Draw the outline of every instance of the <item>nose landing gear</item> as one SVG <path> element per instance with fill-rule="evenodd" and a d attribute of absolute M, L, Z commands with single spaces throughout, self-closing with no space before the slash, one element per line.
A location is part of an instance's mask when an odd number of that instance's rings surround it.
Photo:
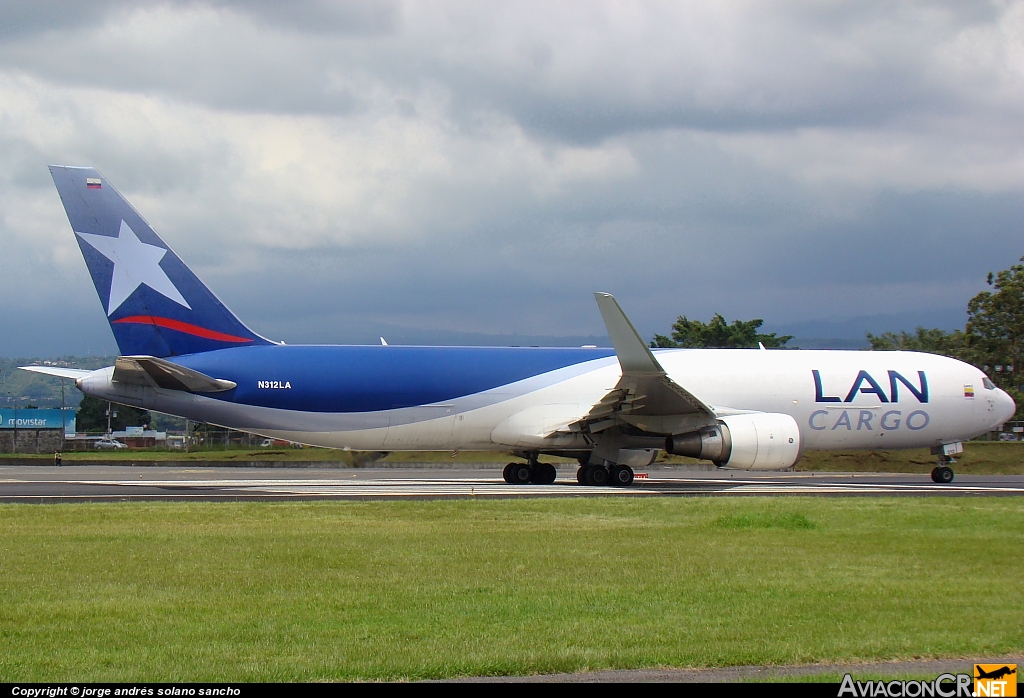
<path fill-rule="evenodd" d="M 954 473 L 951 467 L 955 460 L 952 456 L 963 452 L 963 447 L 962 442 L 955 442 L 931 448 L 932 455 L 938 455 L 938 464 L 931 472 L 931 477 L 934 483 L 947 484 L 952 482 L 954 478 Z"/>

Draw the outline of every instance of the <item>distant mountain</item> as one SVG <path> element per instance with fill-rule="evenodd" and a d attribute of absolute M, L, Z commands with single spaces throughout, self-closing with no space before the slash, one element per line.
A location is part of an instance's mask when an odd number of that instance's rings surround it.
<path fill-rule="evenodd" d="M 391 345 L 459 346 L 514 346 L 577 347 L 588 345 L 610 347 L 610 341 L 607 335 L 593 336 L 555 336 L 508 334 L 494 334 L 463 332 L 444 330 L 425 330 L 396 327 L 392 329 L 382 330 L 384 338 Z"/>
<path fill-rule="evenodd" d="M 947 331 L 964 328 L 967 318 L 966 310 L 961 307 L 926 311 L 916 311 L 894 314 L 868 315 L 839 320 L 816 320 L 793 323 L 766 324 L 765 331 L 794 336 L 789 344 L 800 348 L 845 349 L 868 348 L 867 333 L 878 334 L 885 332 L 913 331 L 916 327 L 937 328 Z"/>
<path fill-rule="evenodd" d="M 0 406 L 7 407 L 14 406 L 61 407 L 61 387 L 62 379 L 18 370 L 18 366 L 41 364 L 83 369 L 95 369 L 112 365 L 116 357 L 85 357 L 66 356 L 53 359 L 23 358 L 6 359 L 0 357 Z M 75 388 L 72 381 L 65 379 L 65 406 L 78 406 L 83 394 Z"/>

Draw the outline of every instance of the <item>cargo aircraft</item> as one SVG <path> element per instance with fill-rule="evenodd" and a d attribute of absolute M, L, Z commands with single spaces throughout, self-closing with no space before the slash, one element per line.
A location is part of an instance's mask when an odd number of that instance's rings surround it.
<path fill-rule="evenodd" d="M 937 482 L 952 482 L 951 456 L 962 450 L 961 442 L 994 428 L 1015 414 L 1015 402 L 978 368 L 953 359 L 925 353 L 901 352 L 649 348 L 610 293 L 594 294 L 613 348 L 573 348 L 292 345 L 271 341 L 250 330 L 201 282 L 114 187 L 92 167 L 51 166 L 50 170 L 122 356 L 111 367 L 90 371 L 31 365 L 26 370 L 73 379 L 82 393 L 101 399 L 307 445 L 364 450 L 509 450 L 522 460 L 506 466 L 503 477 L 510 484 L 553 483 L 557 471 L 540 456 L 557 455 L 579 459 L 578 481 L 594 485 L 631 485 L 635 468 L 650 465 L 659 451 L 708 460 L 725 469 L 778 470 L 790 468 L 807 449 L 891 449 L 930 447 L 939 458 L 931 477 Z"/>

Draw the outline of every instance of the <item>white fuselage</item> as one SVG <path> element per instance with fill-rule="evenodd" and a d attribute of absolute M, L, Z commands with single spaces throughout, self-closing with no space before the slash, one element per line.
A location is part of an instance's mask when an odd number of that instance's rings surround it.
<path fill-rule="evenodd" d="M 991 387 L 981 370 L 951 358 L 912 352 L 760 350 L 656 350 L 655 355 L 671 378 L 722 416 L 746 411 L 790 414 L 800 427 L 801 450 L 928 447 L 968 439 L 994 428 L 1014 414 L 1015 404 L 1004 391 Z M 330 413 L 261 407 L 176 391 L 122 385 L 111 380 L 113 369 L 102 369 L 79 381 L 79 386 L 89 395 L 237 429 L 318 446 L 364 450 L 530 449 L 543 450 L 588 448 L 584 435 L 564 428 L 584 416 L 615 386 L 621 374 L 614 356 L 586 362 L 441 403 L 367 413 Z"/>

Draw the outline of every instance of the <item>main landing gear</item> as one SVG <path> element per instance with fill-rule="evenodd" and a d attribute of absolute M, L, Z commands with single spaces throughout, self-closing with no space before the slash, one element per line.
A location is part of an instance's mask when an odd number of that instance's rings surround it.
<path fill-rule="evenodd" d="M 596 486 L 606 485 L 619 486 L 630 486 L 634 479 L 634 472 L 629 466 L 621 465 L 612 465 L 608 467 L 601 465 L 591 465 L 587 464 L 581 466 L 577 472 L 577 481 L 581 484 Z"/>
<path fill-rule="evenodd" d="M 522 454 L 528 458 L 527 462 L 515 462 L 507 464 L 503 470 L 503 478 L 506 483 L 519 485 L 532 484 L 551 484 L 555 482 L 557 474 L 554 465 L 539 462 L 534 454 Z M 629 466 L 610 464 L 584 464 L 577 470 L 577 480 L 581 485 L 602 486 L 606 485 L 627 487 L 632 484 L 634 479 L 634 471 Z"/>
<path fill-rule="evenodd" d="M 557 474 L 555 467 L 547 463 L 541 463 L 534 460 L 527 463 L 510 463 L 503 469 L 503 477 L 506 483 L 513 484 L 551 484 L 555 481 Z"/>

